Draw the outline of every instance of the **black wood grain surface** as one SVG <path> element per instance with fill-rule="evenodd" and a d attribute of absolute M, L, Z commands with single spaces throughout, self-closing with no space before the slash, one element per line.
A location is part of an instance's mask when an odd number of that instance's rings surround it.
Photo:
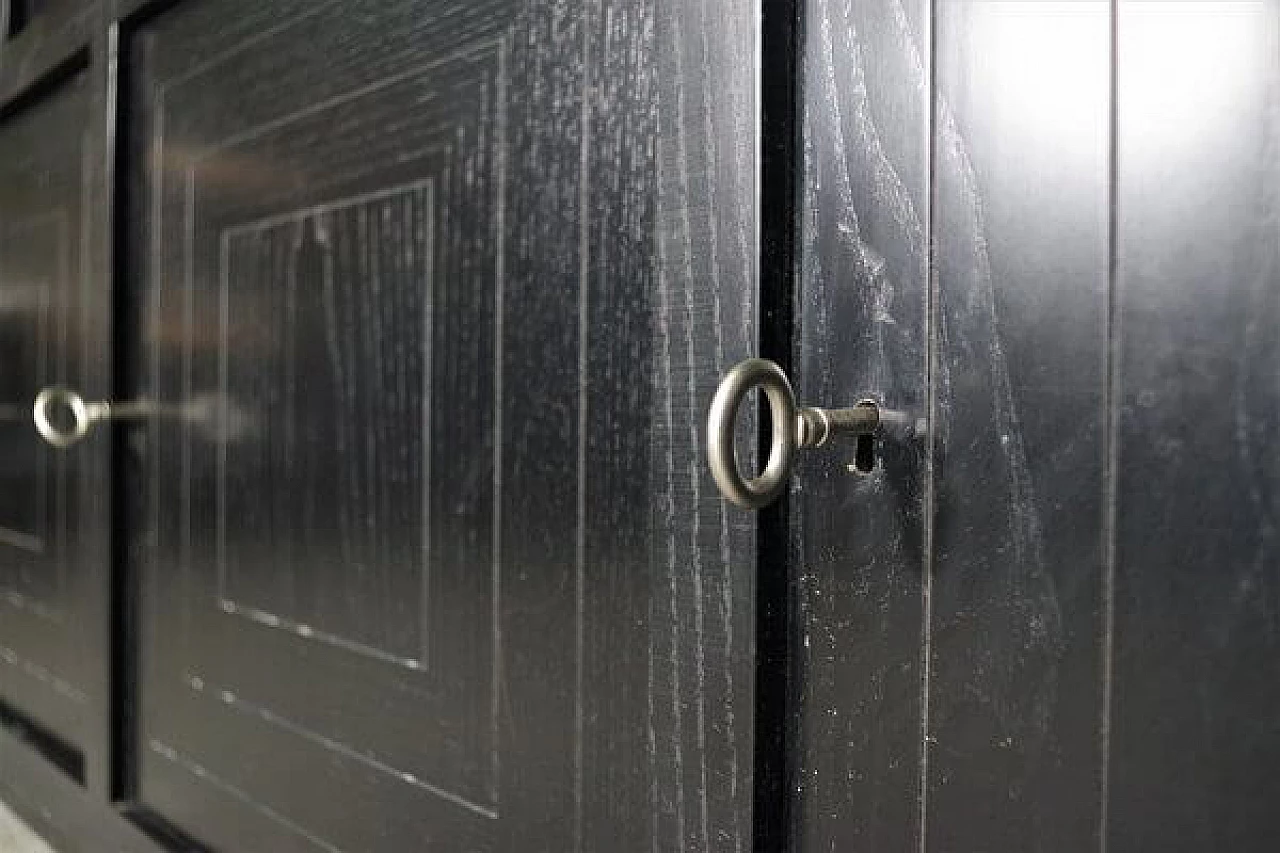
<path fill-rule="evenodd" d="M 140 802 L 172 824 L 221 849 L 246 838 L 283 849 L 396 849 L 416 842 L 444 849 L 743 849 L 750 789 L 749 598 L 748 525 L 731 526 L 701 467 L 683 459 L 700 441 L 703 398 L 728 360 L 749 353 L 754 283 L 752 79 L 737 62 L 751 53 L 752 21 L 713 55 L 691 31 L 655 28 L 653 7 L 637 3 L 440 4 L 250 6 L 186 2 L 142 23 L 129 38 L 138 129 L 134 162 L 148 175 L 137 255 L 148 271 L 147 369 L 140 392 L 181 410 L 147 424 L 152 544 L 144 554 Z M 658 189 L 655 38 L 703 53 L 672 84 L 709 100 L 672 117 L 705 150 L 707 116 L 722 109 L 727 123 L 697 187 Z M 657 240 L 668 229 L 695 243 L 695 262 L 660 285 Z M 717 81 L 730 81 L 740 101 L 710 105 Z M 704 327 L 727 336 L 710 350 Z"/>
<path fill-rule="evenodd" d="M 118 160 L 106 138 L 77 162 L 50 146 L 46 157 L 68 177 L 114 173 L 115 208 L 105 192 L 86 213 L 96 265 L 119 280 L 84 310 L 82 344 L 116 350 L 120 370 L 100 355 L 74 384 L 99 399 L 146 399 L 161 413 L 84 444 L 84 455 L 116 456 L 115 550 L 101 541 L 75 560 L 105 585 L 113 554 L 115 586 L 88 594 L 103 614 L 80 624 L 95 637 L 113 603 L 114 700 L 83 715 L 92 799 L 112 798 L 162 843 L 234 849 L 748 849 L 751 817 L 752 520 L 725 510 L 700 463 L 705 398 L 726 366 L 755 349 L 758 26 L 751 9 L 639 2 L 326 4 L 123 1 L 24 5 L 0 51 L 0 89 L 18 114 L 46 112 L 71 71 L 90 65 L 92 86 L 117 86 L 117 101 L 95 95 L 83 124 L 116 119 Z M 87 844 L 77 805 L 45 814 L 67 816 L 69 850 Z M 107 481 L 85 481 L 85 496 L 107 512 Z M 46 733 L 60 718 L 48 709 L 27 716 Z M 104 252 L 117 215 L 120 236 L 114 260 Z"/>
<path fill-rule="evenodd" d="M 928 400 L 931 448 L 922 473 L 887 473 L 898 490 L 922 475 L 923 513 L 914 529 L 907 515 L 873 536 L 855 534 L 893 508 L 877 478 L 839 481 L 838 458 L 814 460 L 800 478 L 806 674 L 798 705 L 806 723 L 797 833 L 802 849 L 880 850 L 1272 849 L 1276 844 L 1274 760 L 1278 750 L 1271 617 L 1275 569 L 1269 440 L 1274 426 L 1276 37 L 1279 14 L 1274 3 L 938 2 L 922 6 L 811 3 L 806 41 L 808 206 L 798 227 L 806 230 L 802 390 L 817 405 L 880 391 L 889 346 L 862 353 L 859 340 L 889 341 L 876 322 L 902 335 L 901 272 L 880 282 L 862 272 L 869 242 L 885 271 L 898 253 L 930 269 Z M 929 153 L 904 156 L 890 141 L 908 131 L 928 139 Z M 878 215 L 899 228 L 871 242 Z M 910 193 L 914 163 L 928 189 Z M 929 101 L 927 120 L 904 105 Z M 896 599 L 881 587 L 905 577 Z"/>
<path fill-rule="evenodd" d="M 711 394 L 725 369 L 756 351 L 759 118 L 756 66 L 759 59 L 759 25 L 752 2 L 695 1 L 659 4 L 657 24 L 658 112 L 658 297 L 655 326 L 652 485 L 654 498 L 650 537 L 652 583 L 649 712 L 653 752 L 654 850 L 744 851 L 751 850 L 752 678 L 755 519 L 722 501 L 705 465 L 705 415 Z M 740 434 L 749 436 L 754 421 L 744 416 Z"/>
<path fill-rule="evenodd" d="M 802 279 L 797 389 L 804 404 L 830 407 L 850 406 L 865 398 L 924 417 L 927 400 L 927 272 L 929 225 L 928 7 L 923 3 L 864 4 L 820 1 L 805 4 L 803 202 L 799 224 Z M 924 520 L 925 448 L 881 444 L 871 474 L 850 473 L 854 446 L 843 442 L 803 460 L 794 497 L 801 543 L 798 579 L 802 592 L 803 632 L 797 849 L 906 850 L 917 844 L 921 729 L 922 597 L 927 569 Z"/>
<path fill-rule="evenodd" d="M 7 807 L 20 814 L 31 827 L 59 853 L 98 853 L 104 849 L 126 853 L 157 853 L 160 849 L 145 834 L 121 819 L 117 811 L 98 793 L 86 790 L 48 762 L 46 758 L 6 732 L 0 730 L 0 791 Z"/>
<path fill-rule="evenodd" d="M 0 709 L 13 732 L 41 750 L 53 765 L 101 798 L 107 791 L 109 775 L 109 483 L 105 477 L 109 455 L 101 445 L 57 452 L 38 439 L 30 416 L 36 392 L 53 384 L 77 387 L 93 399 L 108 395 L 110 375 L 108 275 L 104 269 L 108 231 L 100 214 L 105 203 L 105 67 L 90 60 L 96 10 L 81 7 L 53 20 L 34 20 L 0 45 L 0 241 L 0 288 L 4 294 L 3 442 L 4 452 L 2 582 Z M 2 784 L 22 783 L 7 774 Z"/>
<path fill-rule="evenodd" d="M 940 850 L 1011 849 L 1082 850 L 1096 842 L 1100 799 L 1102 525 L 1109 197 L 1110 19 L 1105 5 L 975 3 L 943 3 L 936 20 L 935 175 L 936 350 L 933 413 L 942 434 L 936 446 L 926 792 L 928 847 Z"/>
<path fill-rule="evenodd" d="M 72 749 L 79 749 L 88 697 L 78 649 L 85 640 L 78 630 L 81 611 L 85 603 L 76 592 L 83 582 L 82 562 L 76 559 L 79 536 L 74 487 L 81 470 L 76 461 L 46 445 L 31 426 L 31 405 L 41 388 L 77 382 L 80 369 L 78 323 L 86 261 L 82 248 L 89 216 L 83 170 L 89 139 L 74 129 L 83 125 L 89 105 L 87 74 L 77 74 L 61 83 L 58 92 L 37 104 L 18 104 L 2 126 L 0 144 L 9 150 L 0 179 L 0 269 L 10 310 L 5 312 L 3 409 L 0 413 L 5 463 L 0 501 L 0 545 L 3 549 L 3 623 L 4 700 L 11 709 L 40 721 Z M 60 146 L 48 145 L 50 136 L 64 140 Z"/>
<path fill-rule="evenodd" d="M 1163 10 L 1138 2 L 1120 2 L 1117 25 L 1117 313 L 1114 415 L 1116 420 L 1114 618 L 1107 844 L 1113 849 L 1274 851 L 1280 842 L 1275 766 L 1280 754 L 1280 699 L 1276 623 L 1280 546 L 1276 539 L 1277 417 L 1276 357 L 1280 334 L 1277 220 L 1280 117 L 1280 8 L 1275 3 L 1193 4 Z"/>
<path fill-rule="evenodd" d="M 151 489 L 143 579 L 139 800 L 173 824 L 218 848 L 240 844 L 242 820 L 252 836 L 279 849 L 370 848 L 417 838 L 428 843 L 478 846 L 492 841 L 500 791 L 499 659 L 501 560 L 500 398 L 495 395 L 505 234 L 495 228 L 509 199 L 500 169 L 511 12 L 488 5 L 449 15 L 408 5 L 353 17 L 332 6 L 187 3 L 146 22 L 129 40 L 136 121 L 145 122 L 135 163 L 147 173 L 148 204 L 135 255 L 147 276 L 147 367 L 138 393 L 167 411 L 145 425 L 150 452 L 137 487 Z"/>
<path fill-rule="evenodd" d="M 784 0 L 518 0 L 385 2 L 54 0 L 0 5 L 0 382 L 6 487 L 0 491 L 0 794 L 65 849 L 710 851 L 1271 850 L 1278 844 L 1275 471 L 1280 13 L 1276 0 Z M 842 442 L 802 456 L 787 502 L 765 517 L 728 507 L 706 472 L 704 418 L 715 383 L 735 361 L 760 353 L 787 361 L 803 403 L 839 407 L 869 397 L 928 422 L 919 442 L 877 444 L 869 472 L 850 472 L 854 446 Z M 29 397 L 55 380 L 96 399 L 141 397 L 159 406 L 154 418 L 101 431 L 64 455 L 45 450 L 30 433 Z M 749 413 L 737 425 L 744 465 L 761 430 Z"/>

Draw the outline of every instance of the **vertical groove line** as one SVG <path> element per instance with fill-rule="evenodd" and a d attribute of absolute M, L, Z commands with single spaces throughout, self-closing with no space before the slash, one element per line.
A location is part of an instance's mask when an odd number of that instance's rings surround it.
<path fill-rule="evenodd" d="M 683 742 L 684 732 L 682 683 L 679 662 L 682 635 L 679 614 L 680 599 L 676 560 L 676 542 L 673 534 L 668 557 L 668 577 L 671 642 L 670 650 L 672 733 L 674 808 L 678 838 L 683 845 L 685 826 L 685 794 L 683 780 Z M 676 159 L 680 183 L 680 234 L 684 279 L 684 294 L 687 307 L 692 291 L 692 229 L 689 205 L 688 146 L 684 80 L 687 71 L 682 63 L 684 52 L 684 34 L 679 15 L 672 15 L 674 55 L 678 81 L 675 97 L 675 141 L 679 155 Z M 674 452 L 674 389 L 668 386 L 666 412 L 668 432 L 667 476 L 669 493 L 674 494 L 675 471 Z M 693 485 L 691 554 L 694 573 L 701 572 L 697 537 L 699 518 L 697 481 Z M 692 382 L 692 367 L 695 362 L 693 350 L 687 345 L 689 376 Z M 668 343 L 666 379 L 670 380 L 674 376 Z M 687 309 L 688 319 L 684 333 L 687 341 L 691 333 L 692 309 Z M 675 508 L 673 497 L 670 511 L 673 517 Z M 669 294 L 663 290 L 664 299 Z"/>
<path fill-rule="evenodd" d="M 492 658 L 495 662 L 491 683 L 491 784 L 495 806 L 501 807 L 501 743 L 500 716 L 503 679 L 502 582 L 503 468 L 505 347 L 506 217 L 508 162 L 508 84 L 510 40 L 504 37 L 498 56 L 497 96 L 495 223 L 496 245 L 494 302 L 493 475 L 492 564 L 491 568 L 493 589 L 491 618 L 494 626 Z M 433 287 L 430 299 L 433 322 L 435 316 Z M 434 276 L 435 255 L 433 251 L 431 261 Z M 434 235 L 434 211 L 430 226 Z M 433 362 L 427 362 L 428 372 Z"/>
<path fill-rule="evenodd" d="M 591 28 L 598 20 L 598 2 L 591 2 L 582 24 L 582 57 L 579 195 L 578 223 L 579 233 L 579 331 L 578 352 L 577 475 L 578 479 L 575 590 L 575 627 L 574 777 L 573 788 L 574 810 L 574 852 L 581 853 L 583 845 L 584 701 L 585 638 L 584 627 L 587 497 L 586 462 L 586 433 L 588 420 L 589 386 L 590 254 L 589 202 L 591 94 L 592 90 L 591 57 Z"/>
<path fill-rule="evenodd" d="M 1103 396 L 1104 413 L 1103 460 L 1102 577 L 1103 619 L 1101 643 L 1101 675 L 1099 813 L 1098 845 L 1100 853 L 1107 853 L 1108 845 L 1115 616 L 1115 591 L 1117 564 L 1117 482 L 1120 373 L 1118 294 L 1118 234 L 1117 211 L 1118 179 L 1118 0 L 1111 0 L 1109 9 L 1108 176 L 1107 280 L 1106 285 Z"/>
<path fill-rule="evenodd" d="M 936 131 L 938 104 L 936 35 L 938 11 L 936 0 L 930 0 L 924 33 L 928 106 L 925 119 L 926 148 L 925 153 L 928 190 L 926 198 L 925 233 L 926 259 L 925 356 L 926 412 L 927 423 L 922 504 L 923 520 L 921 608 L 920 692 L 919 696 L 920 730 L 918 809 L 918 840 L 920 853 L 927 851 L 929 769 L 933 588 L 935 537 L 936 477 L 935 465 L 938 437 L 937 372 L 940 300 L 936 266 L 936 248 L 935 244 L 938 184 L 936 163 L 938 142 Z"/>

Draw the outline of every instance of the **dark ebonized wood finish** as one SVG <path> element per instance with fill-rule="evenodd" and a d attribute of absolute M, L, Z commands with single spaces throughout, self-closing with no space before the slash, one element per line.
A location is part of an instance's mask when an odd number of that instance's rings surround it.
<path fill-rule="evenodd" d="M 89 128 L 114 117 L 119 140 L 94 138 L 93 169 L 115 168 L 114 197 L 95 198 L 101 268 L 116 273 L 92 316 L 106 342 L 114 318 L 119 369 L 100 357 L 92 396 L 159 401 L 162 415 L 96 435 L 76 451 L 115 457 L 115 627 L 114 706 L 96 709 L 90 794 L 73 802 L 44 784 L 5 797 L 68 850 L 95 849 L 94 821 L 110 822 L 122 848 L 210 849 L 749 850 L 751 818 L 753 523 L 725 510 L 700 463 L 704 399 L 727 365 L 755 351 L 758 25 L 751 8 L 614 1 L 329 4 L 123 1 L 52 6 L 5 46 L 0 90 L 39 106 L 70 59 L 97 72 Z M 0 781 L 18 785 L 30 759 Z M 105 542 L 88 557 L 110 564 Z"/>
<path fill-rule="evenodd" d="M 419 4 L 360 8 L 325 5 L 182 3 L 141 24 L 129 38 L 135 120 L 144 122 L 136 162 L 147 177 L 147 206 L 135 256 L 145 281 L 147 367 L 138 394 L 180 412 L 147 424 L 143 488 L 150 490 L 142 569 L 139 800 L 176 825 L 217 848 L 362 849 L 409 844 L 466 848 L 493 846 L 497 815 L 518 808 L 518 797 L 502 788 L 502 768 L 522 765 L 500 743 L 500 635 L 558 660 L 572 639 L 531 647 L 501 609 L 523 596 L 502 577 L 508 565 L 556 565 L 553 559 L 498 552 L 529 537 L 504 529 L 503 478 L 501 299 L 516 301 L 526 274 L 507 260 L 503 215 L 525 222 L 519 196 L 503 182 L 508 75 L 525 57 L 508 44 L 513 10 L 477 5 L 462 13 Z M 565 127 L 549 128 L 548 165 L 579 158 Z M 542 741 L 554 755 L 573 752 L 563 727 L 573 714 L 556 714 Z M 553 268 L 542 272 L 556 294 L 574 290 Z M 562 798 L 563 786 L 545 766 L 546 786 Z M 552 676 L 553 699 L 576 694 Z M 513 661 L 510 685 L 531 669 Z"/>
<path fill-rule="evenodd" d="M 456 6 L 180 4 L 140 26 L 132 40 L 153 207 L 148 212 L 151 369 L 141 393 L 178 405 L 216 397 L 215 437 L 201 421 L 150 425 L 155 544 L 145 569 L 140 800 L 176 825 L 222 849 L 250 839 L 277 849 L 599 849 L 603 845 L 645 846 L 652 834 L 651 739 L 668 733 L 648 721 L 650 441 L 655 214 L 650 8 L 565 2 Z"/>
<path fill-rule="evenodd" d="M 1280 590 L 1280 544 L 1276 537 L 1280 414 L 1276 381 L 1280 339 L 1280 240 L 1278 236 L 1280 144 L 1280 7 L 1275 2 L 1152 5 L 1121 1 L 1117 21 L 1116 332 L 1114 336 L 1115 549 L 1107 842 L 1111 850 L 1139 849 L 1267 851 L 1280 844 L 1275 765 L 1280 753 L 1280 678 L 1276 616 Z"/>
<path fill-rule="evenodd" d="M 87 638 L 80 634 L 81 609 L 95 603 L 85 596 L 75 484 L 83 472 L 74 459 L 47 446 L 30 426 L 30 405 L 42 387 L 80 384 L 79 324 L 88 271 L 82 247 L 91 220 L 82 166 L 89 155 L 87 135 L 82 132 L 89 108 L 87 74 L 73 73 L 37 103 L 20 103 L 11 108 L 0 133 L 0 144 L 8 150 L 0 179 L 3 219 L 0 225 L 0 278 L 8 306 L 3 330 L 5 374 L 0 431 L 5 460 L 0 508 L 0 544 L 6 553 L 3 564 L 4 637 L 0 657 L 5 663 L 4 698 L 7 708 L 40 721 L 54 737 L 76 749 L 85 736 L 81 727 L 91 713 L 81 663 Z"/>
<path fill-rule="evenodd" d="M 118 810 L 95 793 L 87 791 L 49 763 L 45 757 L 5 731 L 0 731 L 0 797 L 60 853 L 161 853 L 162 849 L 186 851 L 190 848 L 175 846 L 161 847 L 122 816 Z"/>
<path fill-rule="evenodd" d="M 109 694 L 109 456 L 102 447 L 84 447 L 62 454 L 47 447 L 31 429 L 30 413 L 35 394 L 46 385 L 69 384 L 94 397 L 108 397 L 110 377 L 109 275 L 104 273 L 109 234 L 100 213 L 106 201 L 106 65 L 95 61 L 96 8 L 65 3 L 56 17 L 28 16 L 22 29 L 0 44 L 0 208 L 0 286 L 4 291 L 4 443 L 6 463 L 4 497 L 3 613 L 0 617 L 0 702 L 11 731 L 39 749 L 73 782 L 104 798 L 110 779 Z"/>
<path fill-rule="evenodd" d="M 799 217 L 801 282 L 796 386 L 807 405 L 846 406 L 870 396 L 884 405 L 924 415 L 927 403 L 929 194 L 929 11 L 927 3 L 855 3 L 809 0 L 805 4 L 802 203 Z M 796 574 L 802 609 L 802 661 L 795 850 L 911 850 L 918 844 L 922 655 L 922 597 L 927 569 L 924 515 L 927 462 L 922 447 L 880 446 L 875 470 L 868 475 L 850 474 L 853 446 L 845 443 L 802 458 L 792 499 L 800 548 Z"/>
<path fill-rule="evenodd" d="M 1096 845 L 1100 817 L 1104 446 L 1109 224 L 1110 18 L 1106 4 L 995 3 L 975 1 L 939 4 L 935 22 L 937 72 L 934 117 L 936 343 L 932 411 L 940 429 L 935 451 L 930 622 L 925 836 L 929 850 L 1025 849 L 1075 851 Z"/>
<path fill-rule="evenodd" d="M 803 690 L 796 697 L 804 721 L 796 847 L 807 850 L 1181 850 L 1272 849 L 1276 843 L 1274 760 L 1279 751 L 1272 635 L 1276 551 L 1271 496 L 1275 408 L 1277 7 L 1274 3 L 1044 2 L 810 3 L 806 39 L 805 202 L 800 387 L 807 401 L 923 388 L 899 404 L 924 406 L 930 417 L 929 453 L 905 471 L 886 453 L 876 474 L 859 482 L 816 454 L 797 482 L 805 629 Z M 903 258 L 928 270 L 927 319 L 903 325 Z M 929 350 L 922 377 L 890 360 Z M 917 483 L 919 504 L 892 501 Z M 913 349 L 908 332 L 929 329 Z"/>
<path fill-rule="evenodd" d="M 651 575 L 649 720 L 652 740 L 654 835 L 646 850 L 747 852 L 752 849 L 752 753 L 756 519 L 724 504 L 705 464 L 705 408 L 724 370 L 757 351 L 759 96 L 760 27 L 756 5 L 748 0 L 682 0 L 658 3 L 655 56 L 657 68 L 658 281 L 653 362 Z M 745 443 L 751 437 L 754 420 L 744 417 L 739 429 Z"/>
<path fill-rule="evenodd" d="M 0 52 L 0 267 L 66 292 L 66 345 L 30 345 L 43 309 L 3 311 L 12 397 L 29 398 L 49 368 L 93 398 L 149 395 L 184 410 L 91 440 L 55 461 L 67 551 L 50 574 L 16 558 L 0 561 L 7 590 L 78 614 L 64 632 L 4 612 L 0 691 L 0 795 L 67 851 L 379 849 L 741 851 L 787 845 L 796 850 L 1270 850 L 1276 848 L 1275 467 L 1280 10 L 1274 0 L 1199 2 L 792 2 L 776 4 L 594 0 L 362 3 L 66 1 L 33 4 Z M 804 402 L 836 406 L 866 395 L 929 418 L 929 438 L 913 448 L 881 444 L 871 475 L 848 474 L 849 447 L 805 456 L 786 507 L 761 521 L 721 502 L 702 461 L 704 406 L 724 369 L 757 351 L 788 360 Z M 32 198 L 78 208 L 69 249 L 9 234 L 36 212 Z M 44 463 L 18 419 L 7 438 L 16 482 Z M 41 698 L 36 672 L 62 671 L 84 710 Z M 0 506 L 19 528 L 43 505 L 9 491 Z M 762 58 L 799 68 L 796 80 L 760 79 Z M 757 692 L 759 685 L 793 684 L 789 707 Z M 795 30 L 761 34 L 782 13 Z"/>

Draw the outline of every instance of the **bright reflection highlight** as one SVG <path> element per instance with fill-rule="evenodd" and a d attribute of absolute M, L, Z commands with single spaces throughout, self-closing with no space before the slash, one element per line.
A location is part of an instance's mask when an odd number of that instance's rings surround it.
<path fill-rule="evenodd" d="M 1130 2 L 1122 5 L 1118 23 L 1118 131 L 1123 143 L 1123 154 L 1138 161 L 1129 165 L 1173 166 L 1191 157 L 1203 160 L 1205 148 L 1224 133 L 1239 133 L 1239 115 L 1244 111 L 1254 111 L 1268 82 L 1264 73 L 1266 45 L 1272 40 L 1264 2 Z"/>
<path fill-rule="evenodd" d="M 969 41 L 964 48 L 972 53 L 970 88 L 981 101 L 984 120 L 1002 138 L 991 141 L 1012 158 L 1029 151 L 1037 158 L 1070 159 L 1076 167 L 1083 161 L 1093 162 L 1106 151 L 1110 54 L 1110 14 L 1107 2 L 994 2 L 978 3 L 973 11 Z"/>
<path fill-rule="evenodd" d="M 1220 127 L 1260 97 L 1267 51 L 1275 49 L 1274 26 L 1263 0 L 1120 0 L 1116 18 L 1118 120 L 1125 156 L 1164 160 L 1168 166 L 1211 143 Z M 1044 0 L 994 0 L 975 4 L 970 39 L 974 91 L 989 91 L 983 102 L 998 110 L 997 125 L 1041 154 L 1053 153 L 1066 157 L 1091 156 L 1110 123 L 1106 115 L 1110 101 L 1111 9 L 1104 0 Z"/>

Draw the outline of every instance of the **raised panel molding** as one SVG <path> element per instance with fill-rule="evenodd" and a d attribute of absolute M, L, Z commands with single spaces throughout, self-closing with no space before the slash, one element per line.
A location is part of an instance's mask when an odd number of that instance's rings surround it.
<path fill-rule="evenodd" d="M 500 497 L 494 349 L 498 335 L 507 38 L 491 29 L 367 80 L 367 67 L 355 64 L 349 89 L 291 69 L 270 93 L 253 88 L 259 72 L 300 29 L 337 26 L 313 9 L 235 43 L 149 87 L 153 289 L 150 354 L 158 398 L 182 400 L 177 416 L 159 426 L 155 466 L 177 479 L 173 501 L 156 501 L 150 522 L 162 544 L 151 572 L 157 629 L 177 641 L 153 671 L 175 698 L 213 726 L 265 737 L 309 761 L 337 760 L 485 820 L 498 815 L 496 504 Z M 329 845 L 326 833 L 259 779 L 242 778 L 220 751 L 170 727 L 173 715 L 156 712 L 146 741 L 149 753 L 296 835 Z M 243 89 L 235 116 L 206 127 L 228 86 Z"/>
<path fill-rule="evenodd" d="M 81 491 L 94 449 L 72 455 L 54 452 L 38 437 L 31 419 L 35 396 L 44 386 L 81 384 L 82 324 L 88 291 L 89 141 L 83 127 L 87 98 L 86 76 L 74 73 L 50 85 L 40 99 L 8 106 L 0 115 L 0 257 L 0 713 L 67 761 L 55 763 L 83 781 L 86 732 L 93 727 L 86 710 L 97 691 L 81 643 L 92 606 L 81 597 L 92 568 L 78 559 L 88 521 Z"/>

